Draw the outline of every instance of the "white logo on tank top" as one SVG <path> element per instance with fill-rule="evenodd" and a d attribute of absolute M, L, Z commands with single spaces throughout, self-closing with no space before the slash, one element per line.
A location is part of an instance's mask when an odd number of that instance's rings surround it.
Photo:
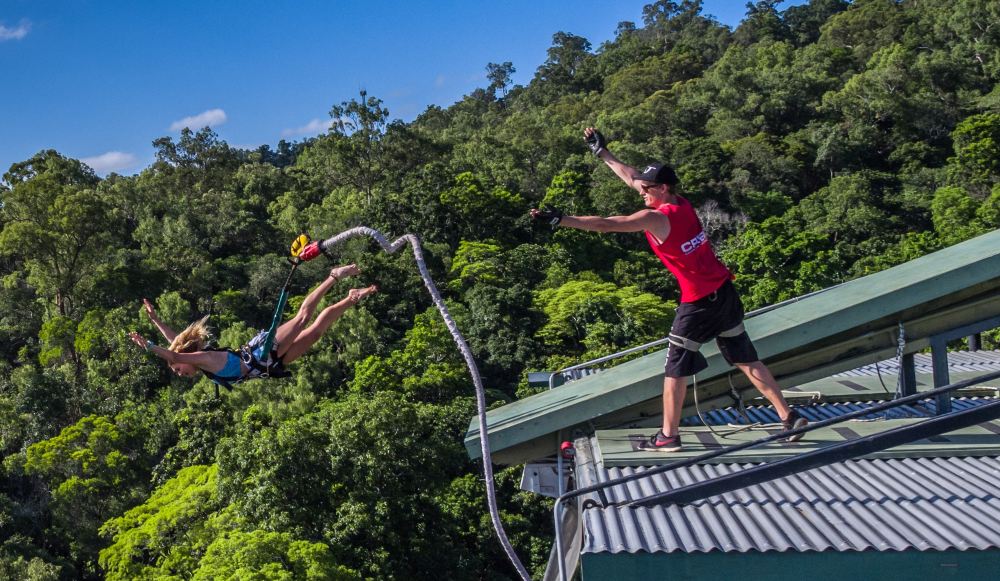
<path fill-rule="evenodd" d="M 707 242 L 707 237 L 704 231 L 700 231 L 695 237 L 681 245 L 681 249 L 684 254 L 687 255 L 691 254 L 701 246 Z"/>

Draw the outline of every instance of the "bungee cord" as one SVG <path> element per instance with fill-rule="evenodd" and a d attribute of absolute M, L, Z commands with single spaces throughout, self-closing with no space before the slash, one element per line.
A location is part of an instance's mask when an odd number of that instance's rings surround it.
<path fill-rule="evenodd" d="M 464 358 L 475 386 L 480 430 L 480 440 L 488 505 L 493 525 L 506 554 L 524 581 L 530 581 L 530 576 L 515 552 L 503 528 L 497 505 L 494 478 L 490 451 L 487 437 L 486 408 L 485 392 L 477 366 L 469 347 L 450 314 L 426 266 L 419 238 L 412 234 L 405 234 L 390 243 L 382 233 L 369 227 L 359 226 L 317 243 L 313 243 L 317 252 L 325 253 L 331 248 L 349 239 L 364 236 L 372 238 L 389 254 L 393 254 L 409 243 L 423 281 L 453 338 Z M 309 252 L 303 251 L 303 257 L 308 256 Z"/>

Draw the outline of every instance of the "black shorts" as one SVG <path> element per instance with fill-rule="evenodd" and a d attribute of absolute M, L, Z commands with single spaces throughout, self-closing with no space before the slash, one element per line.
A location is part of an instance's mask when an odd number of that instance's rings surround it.
<path fill-rule="evenodd" d="M 669 377 L 687 377 L 703 371 L 708 365 L 704 356 L 689 343 L 684 347 L 680 345 L 684 339 L 701 344 L 715 338 L 720 351 L 729 364 L 756 362 L 759 358 L 751 340 L 745 331 L 735 336 L 724 337 L 718 336 L 739 326 L 744 316 L 744 307 L 732 282 L 727 280 L 719 289 L 712 294 L 690 303 L 681 303 L 677 309 L 672 326 L 665 366 L 665 375 Z"/>

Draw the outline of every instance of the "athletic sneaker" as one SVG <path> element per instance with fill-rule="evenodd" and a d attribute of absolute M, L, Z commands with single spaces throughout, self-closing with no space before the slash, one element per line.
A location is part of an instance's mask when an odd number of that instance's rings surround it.
<path fill-rule="evenodd" d="M 665 436 L 661 430 L 640 445 L 640 449 L 645 450 L 653 450 L 661 452 L 676 452 L 682 450 L 682 443 L 679 435 Z"/>
<path fill-rule="evenodd" d="M 808 425 L 808 420 L 801 416 L 794 408 L 790 413 L 786 420 L 782 420 L 782 427 L 784 431 L 800 428 Z M 799 433 L 788 438 L 784 441 L 793 442 L 801 440 L 805 434 Z"/>

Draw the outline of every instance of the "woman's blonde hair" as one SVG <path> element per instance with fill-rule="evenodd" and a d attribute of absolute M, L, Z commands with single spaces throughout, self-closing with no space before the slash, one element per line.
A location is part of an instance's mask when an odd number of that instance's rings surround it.
<path fill-rule="evenodd" d="M 192 323 L 175 337 L 168 348 L 171 351 L 179 353 L 188 353 L 196 351 L 202 351 L 207 346 L 210 335 L 207 325 L 209 317 L 207 315 L 201 319 Z"/>

